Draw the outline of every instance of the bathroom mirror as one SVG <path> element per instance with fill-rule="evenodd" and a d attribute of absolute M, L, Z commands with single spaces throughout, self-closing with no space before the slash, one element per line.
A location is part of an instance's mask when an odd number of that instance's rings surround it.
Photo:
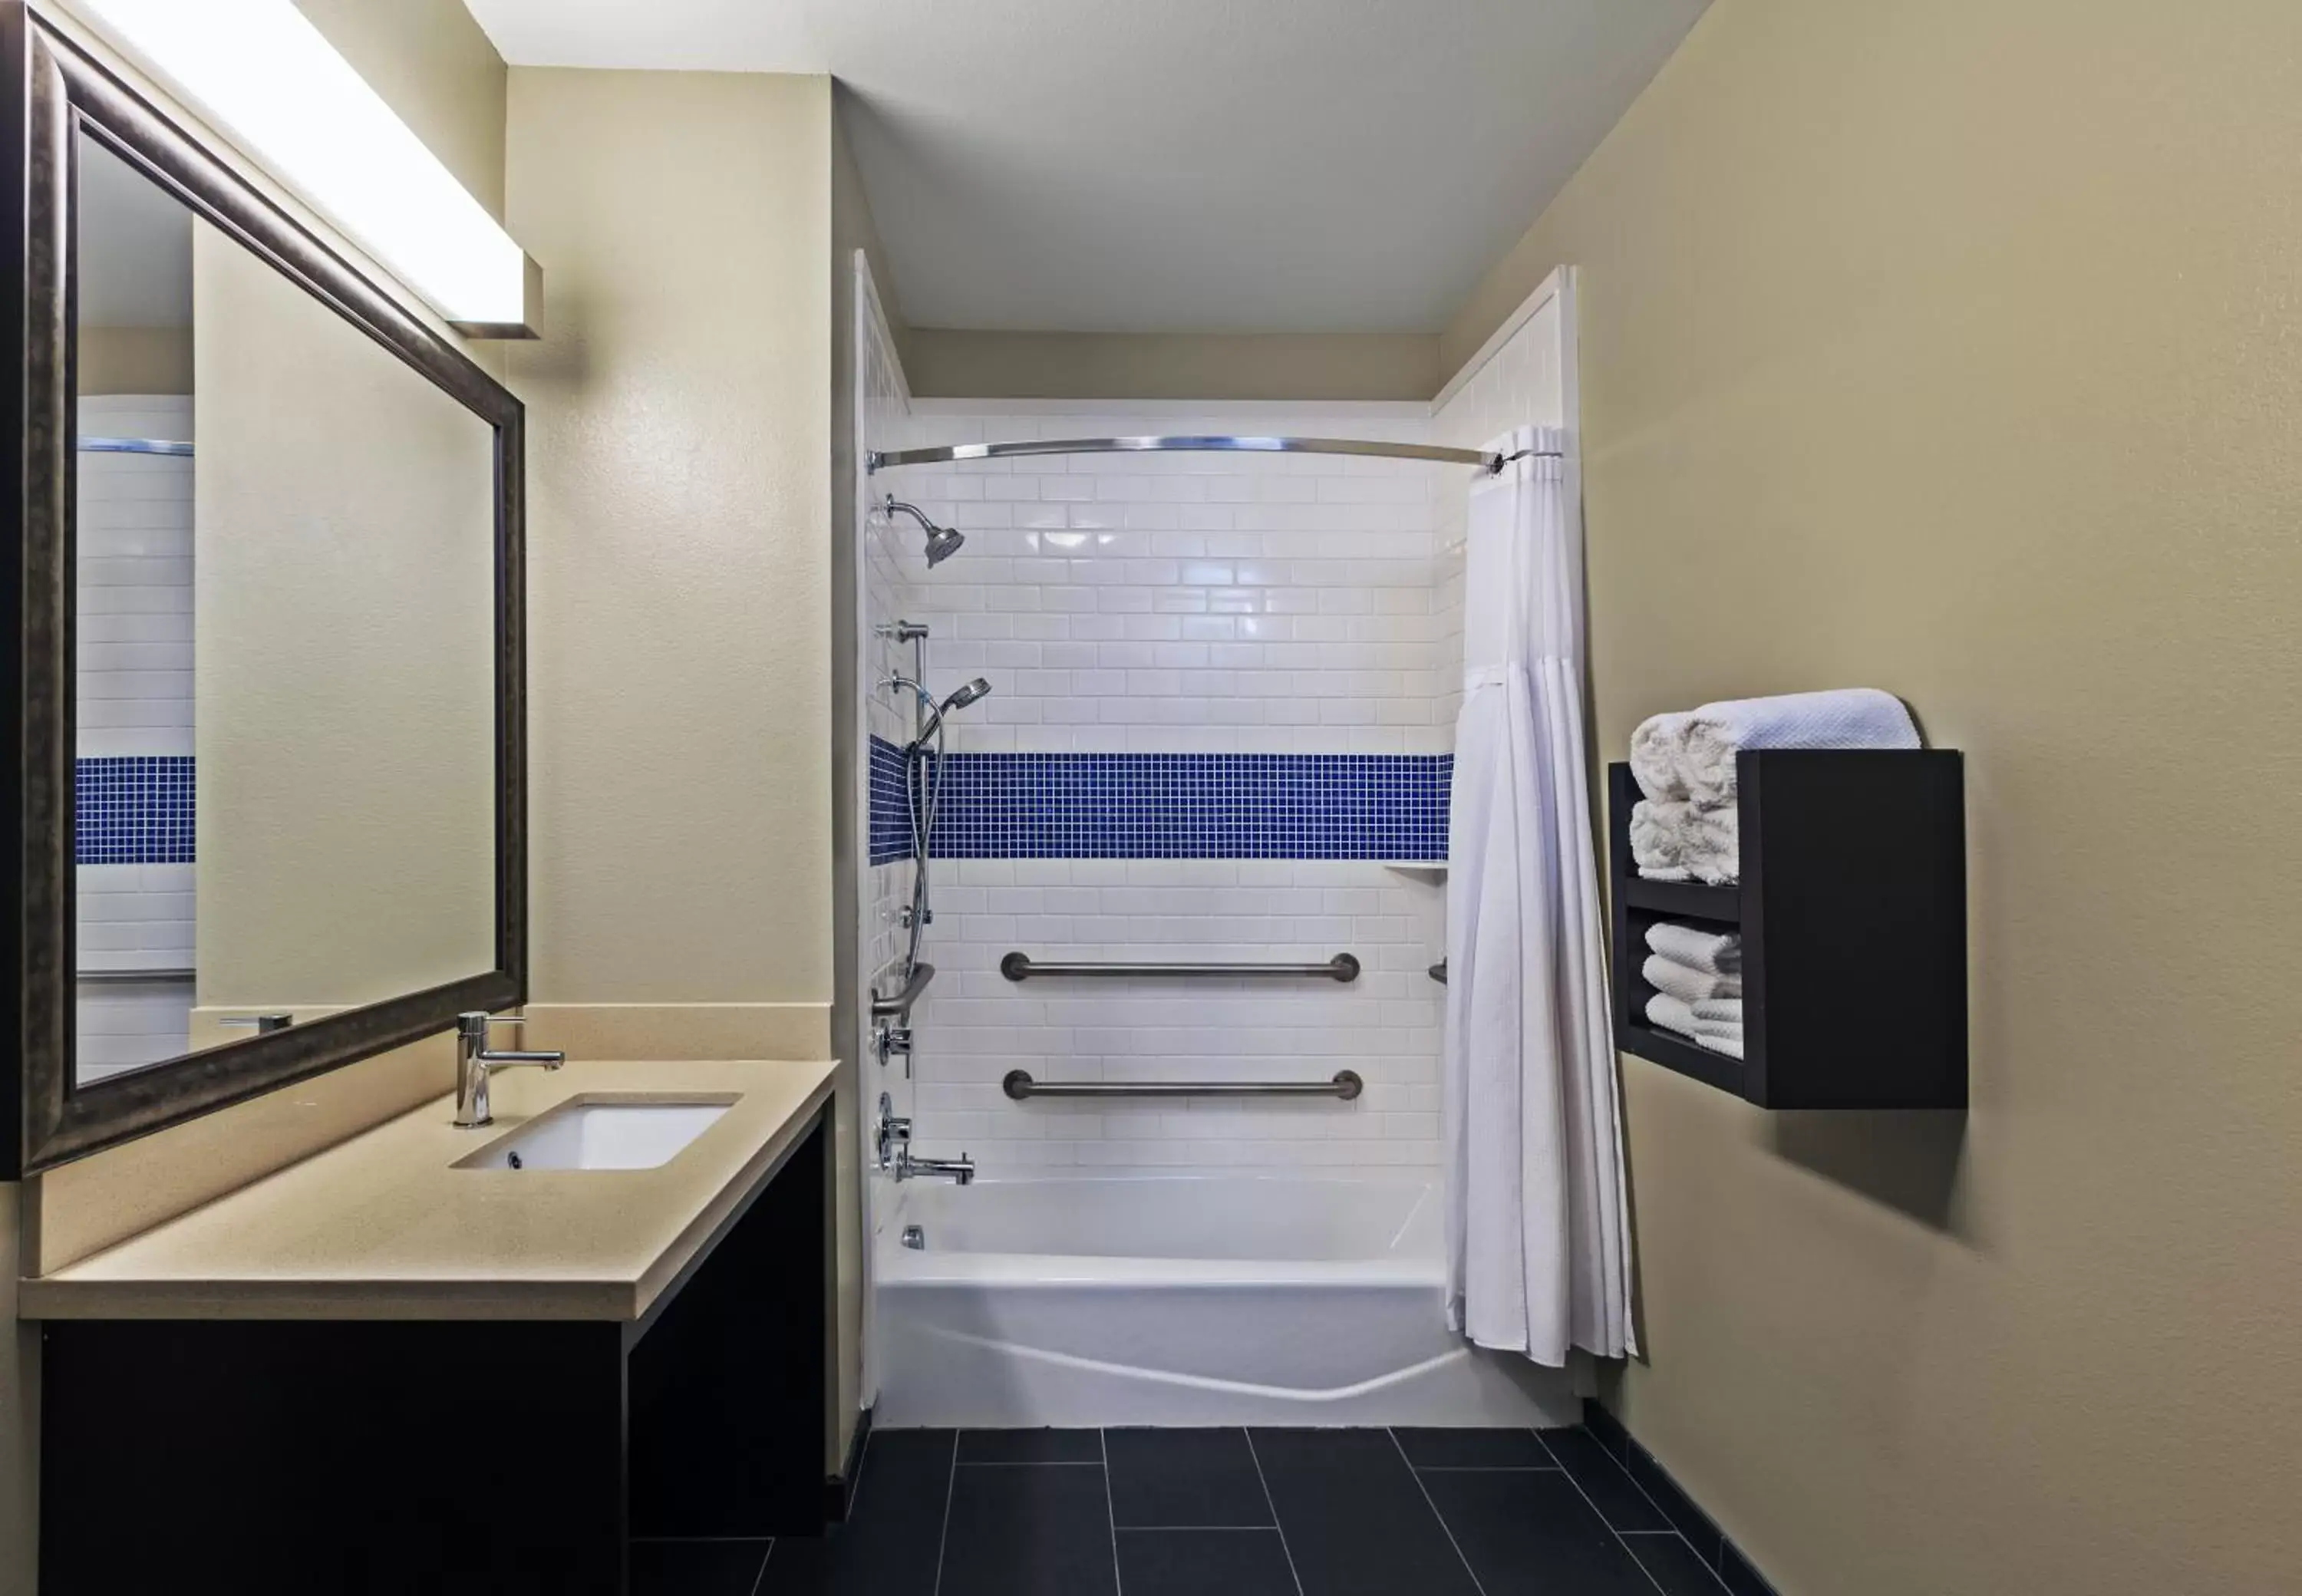
<path fill-rule="evenodd" d="M 29 99 L 26 149 L 23 361 L 16 714 L 22 758 L 18 995 L 21 1122 L 7 1153 L 32 1171 L 445 1029 L 461 1009 L 504 1007 L 524 997 L 519 406 L 499 384 L 148 106 L 35 22 L 20 39 Z"/>

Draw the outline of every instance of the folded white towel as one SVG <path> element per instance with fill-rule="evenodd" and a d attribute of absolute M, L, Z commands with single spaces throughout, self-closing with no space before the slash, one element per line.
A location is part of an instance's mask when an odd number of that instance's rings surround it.
<path fill-rule="evenodd" d="M 1700 1029 L 1730 1027 L 1739 1030 L 1743 1021 L 1743 998 L 1736 996 L 1698 1000 L 1690 1004 L 1690 1017 Z"/>
<path fill-rule="evenodd" d="M 1628 830 L 1634 863 L 1642 878 L 1676 881 L 1696 880 L 1713 885 L 1733 884 L 1739 877 L 1739 816 L 1735 806 L 1705 807 L 1684 802 L 1642 799 L 1634 805 Z"/>
<path fill-rule="evenodd" d="M 1630 766 L 1635 781 L 1647 799 L 1659 802 L 1687 798 L 1679 768 L 1682 744 L 1687 723 L 1691 718 L 1688 712 L 1674 712 L 1651 717 L 1636 727 L 1630 741 Z"/>
<path fill-rule="evenodd" d="M 1742 987 L 1740 975 L 1726 975 L 1693 970 L 1659 954 L 1651 954 L 1642 966 L 1642 973 L 1649 986 L 1691 1004 L 1706 999 L 1741 996 Z"/>
<path fill-rule="evenodd" d="M 1659 990 L 1649 999 L 1644 1012 L 1650 1025 L 1691 1038 L 1696 1035 L 1694 1016 L 1691 1005 L 1684 999 Z"/>
<path fill-rule="evenodd" d="M 1648 1000 L 1644 1013 L 1650 1024 L 1717 1053 L 1740 1060 L 1743 1055 L 1743 1029 L 1738 1019 L 1731 1024 L 1702 1017 L 1706 1009 L 1715 1007 L 1722 999 L 1692 1004 L 1668 992 L 1659 991 Z"/>
<path fill-rule="evenodd" d="M 1679 738 L 1678 784 L 1686 797 L 1698 803 L 1720 804 L 1733 801 L 1736 794 L 1735 754 L 1744 749 L 1917 748 L 1920 742 L 1906 707 L 1891 694 L 1865 687 L 1713 702 L 1690 713 Z"/>
<path fill-rule="evenodd" d="M 1739 974 L 1741 967 L 1740 935 L 1733 932 L 1710 933 L 1679 922 L 1658 921 L 1649 927 L 1644 938 L 1650 950 L 1691 969 L 1712 974 Z"/>

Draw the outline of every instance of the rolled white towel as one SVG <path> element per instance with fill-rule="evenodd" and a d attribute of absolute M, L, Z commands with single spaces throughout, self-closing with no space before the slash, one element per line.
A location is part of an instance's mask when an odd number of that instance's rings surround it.
<path fill-rule="evenodd" d="M 1656 921 L 1649 927 L 1644 938 L 1650 950 L 1691 969 L 1710 974 L 1739 974 L 1742 962 L 1739 933 L 1710 933 L 1688 925 L 1669 921 Z"/>
<path fill-rule="evenodd" d="M 1642 973 L 1648 984 L 1658 991 L 1670 994 L 1689 1004 L 1707 999 L 1741 996 L 1742 986 L 1740 975 L 1726 975 L 1694 970 L 1659 954 L 1651 954 L 1642 965 Z"/>
<path fill-rule="evenodd" d="M 1659 990 L 1649 999 L 1644 1012 L 1650 1024 L 1692 1039 L 1697 1036 L 1692 1006 L 1684 999 Z"/>
<path fill-rule="evenodd" d="M 1634 805 L 1628 832 L 1635 867 L 1643 878 L 1670 881 L 1695 880 L 1713 885 L 1731 884 L 1739 877 L 1739 817 L 1735 806 L 1705 807 L 1681 801 L 1642 799 Z"/>
<path fill-rule="evenodd" d="M 1699 1046 L 1741 1062 L 1744 1057 L 1743 1035 L 1738 1030 L 1730 1036 L 1722 1036 L 1697 1033 L 1693 1038 Z"/>
<path fill-rule="evenodd" d="M 1717 808 L 1689 803 L 1681 823 L 1680 863 L 1696 880 L 1710 885 L 1729 885 L 1739 880 L 1739 810 L 1733 802 Z"/>
<path fill-rule="evenodd" d="M 1684 830 L 1677 812 L 1688 807 L 1682 802 L 1642 799 L 1634 805 L 1629 824 L 1629 838 L 1634 863 L 1641 876 L 1650 879 L 1682 881 L 1693 878 L 1683 860 Z"/>
<path fill-rule="evenodd" d="M 1736 796 L 1735 754 L 1744 749 L 1917 748 L 1920 740 L 1906 707 L 1891 694 L 1865 687 L 1713 702 L 1691 712 L 1678 738 L 1677 785 L 1686 797 L 1699 803 L 1722 804 Z"/>
<path fill-rule="evenodd" d="M 1687 795 L 1679 769 L 1684 730 L 1691 716 L 1686 712 L 1673 712 L 1651 717 L 1639 725 L 1631 736 L 1629 761 L 1634 777 L 1647 799 L 1659 802 L 1684 799 Z"/>

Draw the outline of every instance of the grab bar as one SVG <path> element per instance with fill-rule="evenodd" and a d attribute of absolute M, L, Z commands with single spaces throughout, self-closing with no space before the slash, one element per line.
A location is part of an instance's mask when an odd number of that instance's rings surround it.
<path fill-rule="evenodd" d="M 1339 953 L 1330 961 L 1315 963 L 1038 962 L 1019 951 L 1007 953 L 1000 962 L 999 970 L 1008 980 L 1019 982 L 1032 977 L 1317 977 L 1346 983 L 1355 981 L 1361 970 L 1360 962 L 1349 953 Z"/>
<path fill-rule="evenodd" d="M 1020 1102 L 1035 1096 L 1068 1097 L 1172 1097 L 1195 1096 L 1332 1096 L 1347 1102 L 1356 1100 L 1365 1088 L 1362 1076 L 1345 1068 L 1326 1081 L 1236 1081 L 1133 1082 L 1037 1081 L 1028 1071 L 1018 1069 L 1005 1074 L 1002 1088 L 1008 1098 Z"/>
<path fill-rule="evenodd" d="M 899 991 L 889 997 L 873 997 L 870 1007 L 871 1017 L 875 1020 L 905 1017 L 936 976 L 936 966 L 923 962 L 914 967 L 910 977 Z"/>

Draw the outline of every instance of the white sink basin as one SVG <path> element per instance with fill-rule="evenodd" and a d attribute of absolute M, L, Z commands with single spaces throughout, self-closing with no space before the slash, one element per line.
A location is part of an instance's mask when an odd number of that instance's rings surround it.
<path fill-rule="evenodd" d="M 667 1163 L 718 1119 L 736 1099 L 732 1096 L 672 1099 L 586 1096 L 553 1109 L 512 1134 L 456 1163 L 456 1168 L 495 1170 L 627 1170 L 654 1168 Z"/>

